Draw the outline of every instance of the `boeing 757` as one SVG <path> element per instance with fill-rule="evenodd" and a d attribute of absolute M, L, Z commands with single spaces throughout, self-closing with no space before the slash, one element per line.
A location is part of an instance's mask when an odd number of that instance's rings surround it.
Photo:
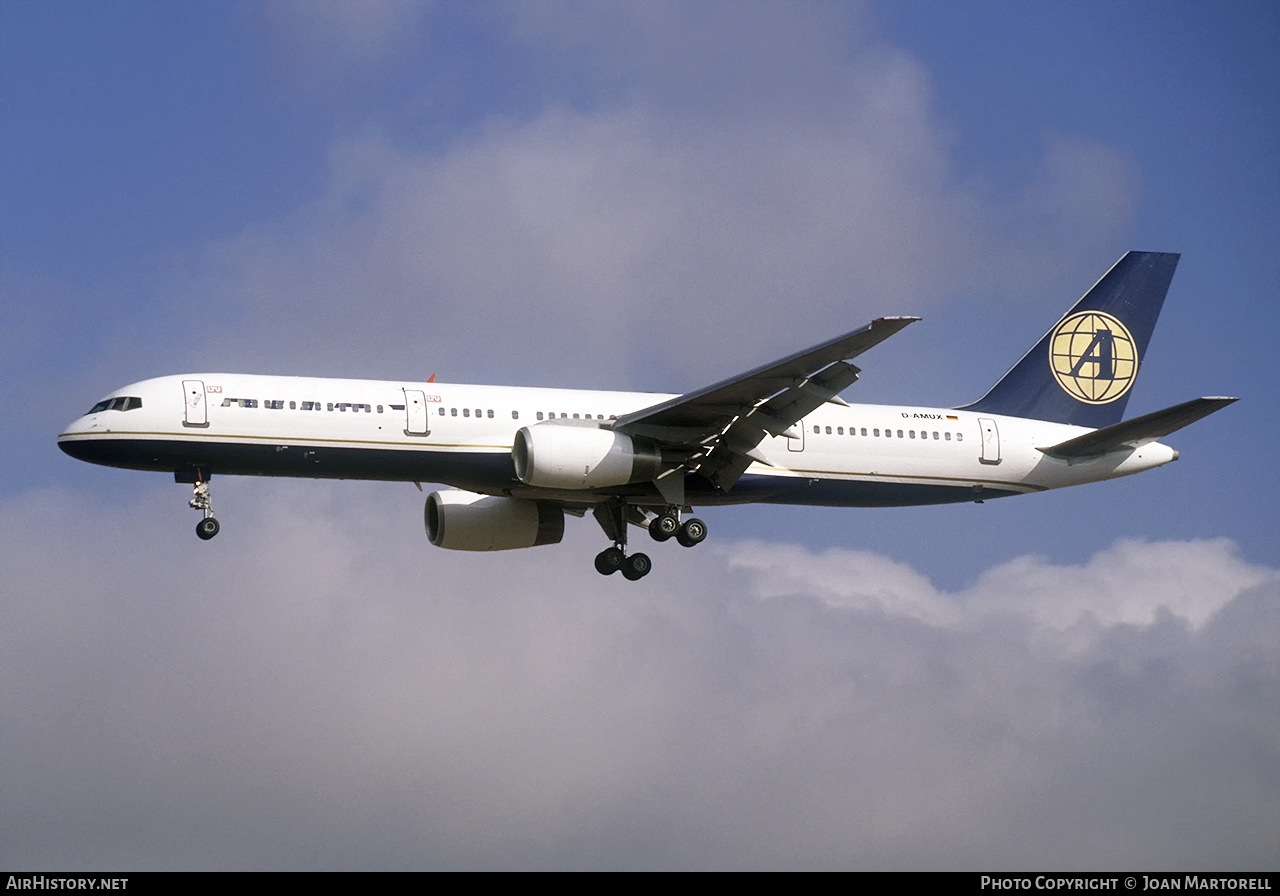
<path fill-rule="evenodd" d="M 1168 253 L 1128 252 L 978 401 L 956 408 L 849 404 L 839 396 L 860 377 L 852 361 L 919 318 L 888 317 L 740 375 L 682 395 L 411 382 L 193 373 L 149 379 L 114 390 L 58 436 L 61 449 L 77 459 L 122 468 L 173 473 L 176 481 L 193 485 L 192 507 L 202 512 L 196 534 L 207 541 L 220 531 L 211 506 L 210 481 L 217 474 L 444 483 L 426 499 L 425 524 L 431 543 L 444 548 L 487 552 L 558 543 L 567 516 L 594 515 L 611 544 L 594 558 L 597 571 L 638 580 L 652 568 L 647 554 L 627 551 L 629 525 L 645 529 L 654 540 L 694 547 L 708 534 L 692 507 L 752 503 L 871 507 L 978 501 L 1106 480 L 1147 470 L 1177 459 L 1178 452 L 1157 440 L 1233 402 L 1235 398 L 1203 397 L 1122 422 L 1123 413 L 1180 256 Z"/>

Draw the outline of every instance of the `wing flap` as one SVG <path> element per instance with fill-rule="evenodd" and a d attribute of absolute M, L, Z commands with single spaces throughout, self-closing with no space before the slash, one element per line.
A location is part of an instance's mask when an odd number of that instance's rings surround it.
<path fill-rule="evenodd" d="M 1170 434 L 1217 411 L 1239 399 L 1231 397 L 1202 397 L 1093 431 L 1052 446 L 1039 448 L 1044 453 L 1057 458 L 1072 459 L 1091 457 L 1126 448 L 1135 448 Z"/>
<path fill-rule="evenodd" d="M 918 317 L 887 317 L 818 345 L 724 381 L 621 417 L 614 425 L 614 430 L 656 439 L 669 448 L 691 450 L 691 457 L 680 466 L 700 472 L 722 489 L 728 490 L 759 455 L 757 448 L 766 435 L 796 437 L 795 424 L 826 402 L 845 404 L 838 394 L 858 379 L 859 368 L 847 362 L 916 321 Z"/>
<path fill-rule="evenodd" d="M 631 432 L 633 426 L 644 423 L 666 425 L 723 425 L 727 423 L 725 411 L 732 408 L 744 413 L 772 397 L 816 376 L 821 371 L 837 362 L 850 360 L 920 318 L 913 317 L 891 317 L 878 319 L 869 325 L 788 357 L 721 382 L 621 417 L 614 426 L 620 431 Z"/>

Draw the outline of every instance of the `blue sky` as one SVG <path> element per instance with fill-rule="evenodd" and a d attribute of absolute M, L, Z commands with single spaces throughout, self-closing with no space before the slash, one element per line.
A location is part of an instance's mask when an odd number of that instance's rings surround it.
<path fill-rule="evenodd" d="M 1280 560 L 1274 334 L 1280 327 L 1280 62 L 1275 4 L 1127 3 L 101 3 L 10 0 L 0 13 L 0 367 L 15 401 L 3 421 L 0 532 L 10 576 L 4 594 L 5 749 L 0 862 L 77 868 L 122 855 L 127 867 L 1189 867 L 1273 865 L 1280 820 L 1275 618 Z M 419 492 L 394 485 L 217 480 L 222 536 L 197 545 L 183 489 L 159 476 L 87 467 L 56 451 L 57 431 L 113 387 L 159 374 L 203 369 L 684 392 L 890 313 L 926 318 L 865 357 L 849 401 L 951 405 L 976 399 L 1128 248 L 1184 253 L 1128 411 L 1138 415 L 1200 395 L 1240 395 L 1240 403 L 1168 439 L 1183 459 L 1157 472 L 1082 489 L 969 506 L 881 511 L 751 507 L 706 512 L 712 539 L 698 551 L 655 553 L 656 572 L 623 598 L 589 568 L 600 534 L 583 521 L 561 547 L 475 559 L 432 549 L 421 534 Z M 89 721 L 53 706 L 82 706 L 104 735 L 95 752 L 78 752 Z M 390 836 L 407 817 L 430 820 L 416 837 Z M 90 806 L 84 781 L 119 781 Z M 343 836 L 356 818 L 373 819 L 368 839 Z"/>

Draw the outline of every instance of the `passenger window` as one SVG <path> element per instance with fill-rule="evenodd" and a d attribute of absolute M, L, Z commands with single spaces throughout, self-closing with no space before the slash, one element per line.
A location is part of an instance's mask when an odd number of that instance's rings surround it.
<path fill-rule="evenodd" d="M 813 431 L 816 435 L 820 433 L 820 428 L 817 424 L 813 426 Z"/>
<path fill-rule="evenodd" d="M 468 408 L 464 408 L 463 411 L 463 416 L 466 417 L 470 417 L 470 409 Z"/>
<path fill-rule="evenodd" d="M 450 416 L 456 417 L 457 415 L 457 408 L 450 408 Z"/>

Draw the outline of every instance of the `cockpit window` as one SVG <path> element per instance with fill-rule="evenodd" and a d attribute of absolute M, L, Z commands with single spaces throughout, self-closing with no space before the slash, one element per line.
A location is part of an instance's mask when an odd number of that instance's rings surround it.
<path fill-rule="evenodd" d="M 113 398 L 105 399 L 94 405 L 88 413 L 93 414 L 108 410 L 117 410 L 126 411 L 136 409 L 142 407 L 142 402 L 140 397 L 123 396 L 118 396 Z"/>

